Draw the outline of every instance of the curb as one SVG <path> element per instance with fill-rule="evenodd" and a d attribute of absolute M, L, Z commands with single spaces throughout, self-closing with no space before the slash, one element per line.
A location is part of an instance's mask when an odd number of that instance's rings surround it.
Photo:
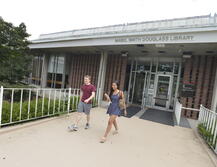
<path fill-rule="evenodd" d="M 22 123 L 15 125 L 8 126 L 0 128 L 0 135 L 12 132 L 18 130 L 22 129 L 27 128 L 38 125 L 54 120 L 58 119 L 69 116 L 66 113 L 66 115 L 51 117 L 52 118 L 47 118 L 40 120 L 35 120 L 30 122 Z"/>

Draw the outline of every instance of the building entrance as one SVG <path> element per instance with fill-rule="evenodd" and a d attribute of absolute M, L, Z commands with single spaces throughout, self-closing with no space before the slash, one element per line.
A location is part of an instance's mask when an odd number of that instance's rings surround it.
<path fill-rule="evenodd" d="M 129 82 L 128 95 L 128 103 L 140 105 L 142 109 L 149 108 L 156 108 L 166 110 L 173 110 L 174 103 L 174 99 L 177 97 L 180 78 L 181 68 L 181 59 L 170 59 L 166 58 L 164 59 L 160 59 L 134 58 L 131 63 L 131 70 Z"/>

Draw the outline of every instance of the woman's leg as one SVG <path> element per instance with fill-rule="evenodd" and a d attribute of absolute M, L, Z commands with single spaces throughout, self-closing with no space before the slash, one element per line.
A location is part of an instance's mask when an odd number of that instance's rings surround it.
<path fill-rule="evenodd" d="M 113 124 L 114 126 L 116 131 L 118 131 L 118 127 L 116 119 L 115 118 Z"/>
<path fill-rule="evenodd" d="M 115 119 L 116 119 L 117 116 L 115 115 L 111 115 L 109 119 L 106 131 L 104 135 L 104 138 L 106 138 L 109 133 L 111 129 Z"/>

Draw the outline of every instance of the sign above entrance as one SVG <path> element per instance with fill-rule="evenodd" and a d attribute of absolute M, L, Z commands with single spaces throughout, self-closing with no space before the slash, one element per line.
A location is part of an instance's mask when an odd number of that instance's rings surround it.
<path fill-rule="evenodd" d="M 137 43 L 142 42 L 140 43 L 145 42 L 166 42 L 183 41 L 192 41 L 194 40 L 194 36 L 192 35 L 149 35 L 149 36 L 133 37 L 131 37 L 115 38 L 115 42 L 118 43 L 127 43 L 125 42 L 131 43 L 132 41 L 132 43 L 136 42 Z"/>

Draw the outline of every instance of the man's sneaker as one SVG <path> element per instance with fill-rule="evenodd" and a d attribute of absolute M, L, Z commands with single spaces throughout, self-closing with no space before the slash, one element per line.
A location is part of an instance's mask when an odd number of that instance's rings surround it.
<path fill-rule="evenodd" d="M 78 127 L 73 124 L 73 125 L 68 126 L 68 129 L 71 131 L 77 131 L 78 129 Z"/>
<path fill-rule="evenodd" d="M 89 129 L 90 127 L 89 123 L 86 123 L 85 129 Z"/>
<path fill-rule="evenodd" d="M 69 131 L 72 131 L 73 129 L 73 125 L 69 125 L 68 128 Z"/>
<path fill-rule="evenodd" d="M 73 131 L 78 131 L 78 127 L 76 126 L 74 126 L 73 129 Z"/>

